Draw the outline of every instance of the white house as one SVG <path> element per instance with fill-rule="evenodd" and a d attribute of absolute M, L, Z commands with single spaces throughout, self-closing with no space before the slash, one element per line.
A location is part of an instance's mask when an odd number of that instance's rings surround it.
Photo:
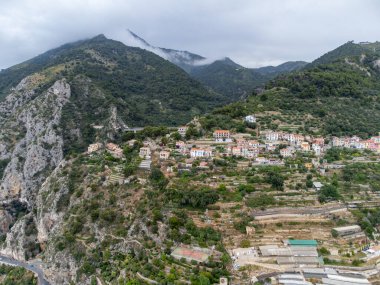
<path fill-rule="evenodd" d="M 160 151 L 159 155 L 160 159 L 165 160 L 167 160 L 170 156 L 170 152 L 168 151 L 162 150 L 164 151 Z"/>
<path fill-rule="evenodd" d="M 178 128 L 178 133 L 183 137 L 185 136 L 188 129 L 188 127 L 186 126 L 182 126 Z"/>
<path fill-rule="evenodd" d="M 142 158 L 146 158 L 150 157 L 151 153 L 151 149 L 148 147 L 141 147 L 139 152 L 139 156 Z"/>
<path fill-rule="evenodd" d="M 320 182 L 313 182 L 313 186 L 317 191 L 321 190 L 321 189 L 323 186 L 324 185 Z"/>
<path fill-rule="evenodd" d="M 312 148 L 315 153 L 315 155 L 320 156 L 322 152 L 322 146 L 319 144 L 317 144 L 313 143 L 312 146 Z"/>
<path fill-rule="evenodd" d="M 291 157 L 293 153 L 293 149 L 289 147 L 285 148 L 284 148 L 280 150 L 280 155 L 284 157 Z"/>
<path fill-rule="evenodd" d="M 256 117 L 253 115 L 249 115 L 245 117 L 244 120 L 245 122 L 250 123 L 256 123 Z"/>
<path fill-rule="evenodd" d="M 192 148 L 190 152 L 190 156 L 195 158 L 202 157 L 211 157 L 212 155 L 212 151 L 210 149 L 198 148 Z"/>
<path fill-rule="evenodd" d="M 230 142 L 233 140 L 230 137 L 230 131 L 228 130 L 216 130 L 215 132 L 214 130 L 213 136 L 217 142 Z"/>
<path fill-rule="evenodd" d="M 280 137 L 280 133 L 276 132 L 268 132 L 266 135 L 266 140 L 271 141 L 278 141 Z"/>

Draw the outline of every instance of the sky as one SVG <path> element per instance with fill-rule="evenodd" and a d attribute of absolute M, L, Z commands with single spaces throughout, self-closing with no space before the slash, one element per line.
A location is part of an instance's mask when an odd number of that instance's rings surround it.
<path fill-rule="evenodd" d="M 310 61 L 348 41 L 380 41 L 380 0 L 206 0 L 50 0 L 0 0 L 0 69 L 6 68 L 31 58 L 48 50 L 66 43 L 88 38 L 101 34 L 114 39 L 122 39 L 128 28 L 154 46 L 185 50 L 198 54 L 210 59 L 229 57 L 245 67 L 256 67 L 279 64 L 287 61 L 298 60 Z"/>

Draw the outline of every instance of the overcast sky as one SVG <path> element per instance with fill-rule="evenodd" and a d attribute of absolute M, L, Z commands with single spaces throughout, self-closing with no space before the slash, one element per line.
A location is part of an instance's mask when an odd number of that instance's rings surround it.
<path fill-rule="evenodd" d="M 120 37 L 126 29 L 130 29 L 151 44 L 157 46 L 191 51 L 209 58 L 221 58 L 227 56 L 245 67 L 257 67 L 267 65 L 276 65 L 289 60 L 300 60 L 311 61 L 326 52 L 350 40 L 361 41 L 380 41 L 380 0 L 236 0 L 16 0 L 0 0 L 0 68 L 5 68 L 21 62 L 62 44 L 94 36 L 102 33 L 109 37 Z"/>

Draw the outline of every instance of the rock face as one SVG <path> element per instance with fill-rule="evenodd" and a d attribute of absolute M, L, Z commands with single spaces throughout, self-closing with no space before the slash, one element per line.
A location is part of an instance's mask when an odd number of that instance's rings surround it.
<path fill-rule="evenodd" d="M 37 92 L 33 76 L 24 78 L 0 106 L 0 160 L 7 161 L 1 182 L 0 199 L 4 209 L 0 214 L 0 233 L 7 233 L 6 241 L 3 245 L 2 252 L 19 259 L 25 259 L 25 250 L 30 250 L 31 244 L 37 240 L 37 235 L 41 235 L 37 229 L 39 222 L 32 209 L 35 209 L 38 191 L 45 180 L 61 162 L 63 158 L 63 140 L 58 127 L 61 119 L 62 109 L 71 97 L 71 88 L 65 79 L 58 80 L 42 92 Z M 20 203 L 26 207 L 19 207 Z M 25 215 L 21 218 L 17 219 L 20 215 Z M 9 229 L 14 222 L 15 224 Z"/>

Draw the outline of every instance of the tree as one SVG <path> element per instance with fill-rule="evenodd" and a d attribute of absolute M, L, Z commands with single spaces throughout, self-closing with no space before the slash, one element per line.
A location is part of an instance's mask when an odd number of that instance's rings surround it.
<path fill-rule="evenodd" d="M 150 175 L 149 178 L 153 185 L 157 186 L 160 189 L 162 189 L 167 185 L 168 181 L 164 175 L 159 168 L 153 167 Z"/>
<path fill-rule="evenodd" d="M 340 195 L 335 185 L 323 185 L 319 193 L 319 201 L 322 203 L 331 200 L 338 200 L 340 197 Z"/>
<path fill-rule="evenodd" d="M 270 173 L 269 171 L 267 178 L 267 182 L 271 184 L 273 189 L 280 190 L 282 191 L 284 188 L 284 178 L 281 174 L 277 172 L 271 171 Z"/>

